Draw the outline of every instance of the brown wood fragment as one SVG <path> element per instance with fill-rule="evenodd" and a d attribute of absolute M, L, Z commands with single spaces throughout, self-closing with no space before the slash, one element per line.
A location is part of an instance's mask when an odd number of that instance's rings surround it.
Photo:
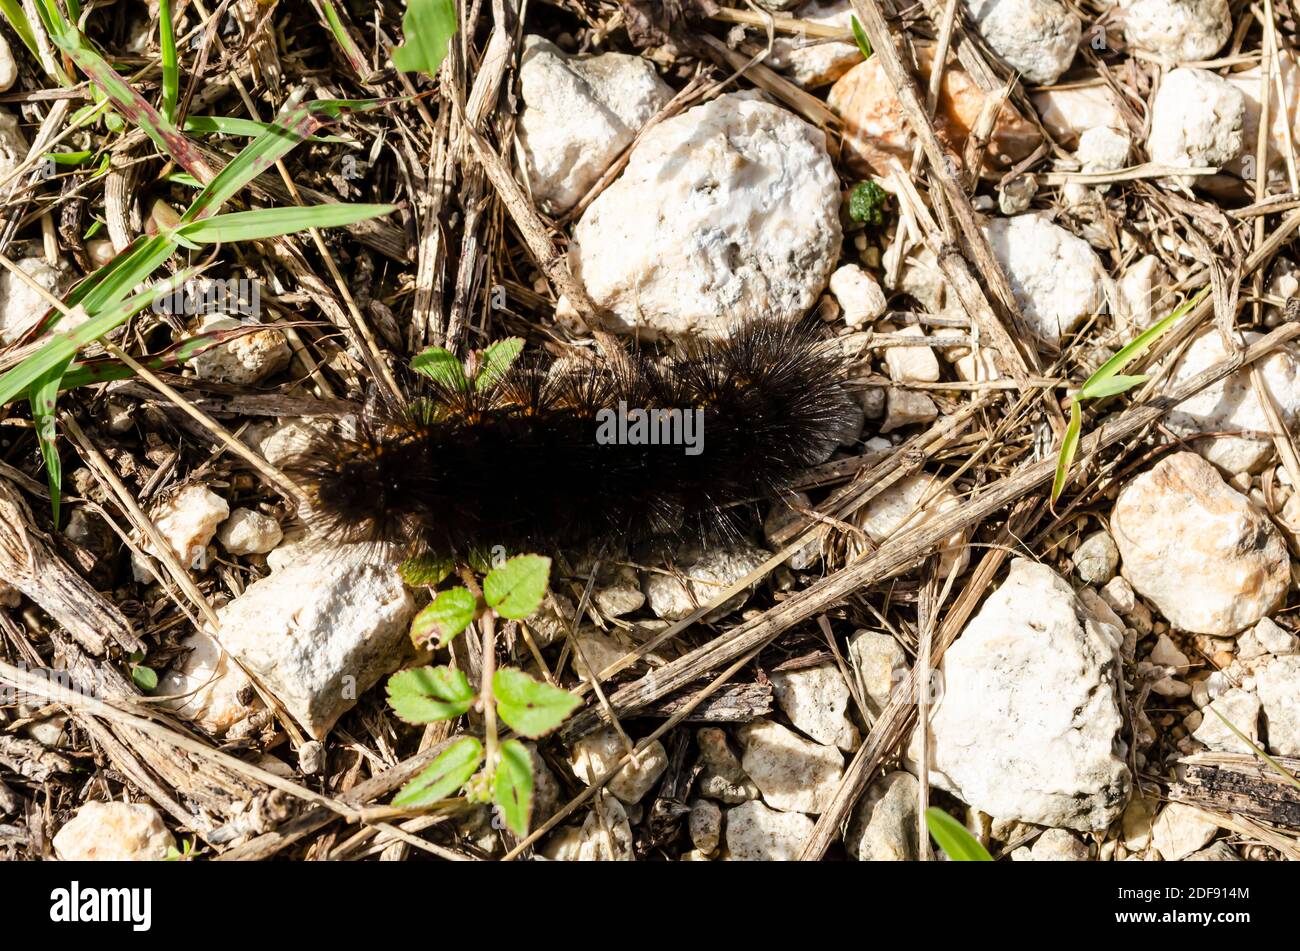
<path fill-rule="evenodd" d="M 685 717 L 685 722 L 748 722 L 768 714 L 772 709 L 772 688 L 770 684 L 742 683 L 727 685 L 701 703 Z M 669 718 L 687 705 L 694 695 L 687 693 L 674 696 L 651 706 L 643 711 L 641 715 L 658 718 Z"/>
<path fill-rule="evenodd" d="M 1179 760 L 1178 779 L 1169 790 L 1169 799 L 1209 811 L 1246 816 L 1278 826 L 1300 829 L 1300 789 L 1272 766 L 1253 755 L 1219 752 L 1205 752 Z M 1277 763 L 1294 776 L 1300 775 L 1300 758 L 1275 757 Z"/>

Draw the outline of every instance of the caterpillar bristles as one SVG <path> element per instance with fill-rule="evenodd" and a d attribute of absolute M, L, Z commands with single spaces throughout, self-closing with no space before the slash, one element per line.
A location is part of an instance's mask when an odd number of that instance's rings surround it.
<path fill-rule="evenodd" d="M 854 415 L 841 381 L 841 359 L 812 324 L 757 323 L 742 327 L 726 340 L 691 343 L 679 359 L 657 363 L 639 351 L 617 362 L 544 362 L 521 357 L 496 384 L 482 389 L 433 383 L 430 395 L 394 417 L 366 419 L 351 436 L 321 436 L 287 468 L 311 492 L 309 522 L 317 533 L 338 541 L 394 544 L 438 558 L 458 560 L 502 546 L 506 552 L 579 553 L 596 545 L 621 549 L 658 535 L 726 529 L 729 509 L 738 503 L 784 493 L 800 473 L 830 456 Z"/>

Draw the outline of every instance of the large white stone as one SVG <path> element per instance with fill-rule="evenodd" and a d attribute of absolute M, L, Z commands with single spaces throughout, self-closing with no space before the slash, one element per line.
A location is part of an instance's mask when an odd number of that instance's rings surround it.
<path fill-rule="evenodd" d="M 989 598 L 942 660 L 944 693 L 931 719 L 930 781 L 995 818 L 1080 830 L 1102 830 L 1121 813 L 1127 801 L 1131 780 L 1122 756 L 1118 646 L 1122 632 L 1096 619 L 1077 598 L 1068 583 L 1044 565 L 1016 559 L 1005 582 Z M 909 757 L 918 755 L 915 737 Z"/>
<path fill-rule="evenodd" d="M 52 842 L 57 857 L 63 861 L 162 861 L 176 844 L 174 838 L 164 825 L 162 817 L 153 806 L 143 803 L 106 802 L 90 801 L 78 808 L 74 816 L 58 830 Z"/>
<path fill-rule="evenodd" d="M 814 821 L 802 814 L 772 810 L 759 801 L 755 800 L 727 810 L 725 839 L 728 850 L 728 859 L 735 861 L 791 861 L 798 858 L 805 842 L 812 833 Z"/>
<path fill-rule="evenodd" d="M 659 77 L 650 61 L 640 56 L 609 52 L 594 56 L 568 56 L 547 39 L 532 35 L 525 37 L 520 69 L 520 86 L 524 107 L 518 119 L 518 134 L 527 167 L 528 181 L 541 209 L 553 214 L 563 213 L 579 201 L 634 138 L 640 128 L 670 100 L 674 91 Z"/>
<path fill-rule="evenodd" d="M 1275 526 L 1242 495 L 1226 485 L 1214 467 L 1194 453 L 1184 452 L 1166 457 L 1149 470 L 1130 480 L 1119 493 L 1111 517 L 1112 533 L 1122 557 L 1121 572 L 1137 592 L 1154 603 L 1176 628 L 1216 636 L 1232 636 L 1272 612 L 1283 600 L 1291 577 L 1286 546 Z"/>
<path fill-rule="evenodd" d="M 1189 437 L 1204 433 L 1242 433 L 1190 440 L 1189 446 L 1218 467 L 1232 474 L 1256 470 L 1272 457 L 1274 448 L 1269 420 L 1252 384 L 1250 368 L 1243 368 L 1230 376 L 1202 389 L 1168 414 L 1165 424 L 1178 436 Z M 1300 354 L 1292 347 L 1283 347 L 1254 364 L 1285 424 L 1290 428 L 1300 424 Z M 1210 327 L 1191 343 L 1173 370 L 1169 385 L 1175 386 L 1189 380 L 1214 364 L 1226 359 L 1230 355 L 1218 330 Z M 1248 332 L 1242 335 L 1246 344 L 1260 340 L 1260 333 Z"/>
<path fill-rule="evenodd" d="M 1206 745 L 1208 749 L 1248 754 L 1253 752 L 1251 744 L 1259 746 L 1259 722 L 1261 707 L 1260 699 L 1253 693 L 1234 687 L 1221 695 L 1205 709 L 1201 723 L 1193 733 L 1194 738 Z M 1244 735 L 1250 742 L 1243 741 L 1214 711 L 1222 715 L 1232 727 Z"/>
<path fill-rule="evenodd" d="M 836 664 L 828 662 L 811 667 L 788 671 L 774 671 L 770 676 L 778 705 L 796 728 L 823 745 L 833 745 L 845 750 L 854 750 L 858 740 L 858 732 L 846 716 L 850 695 L 847 683 Z"/>
<path fill-rule="evenodd" d="M 320 740 L 365 691 L 401 664 L 409 652 L 408 626 L 416 605 L 393 565 L 369 560 L 362 545 L 307 555 L 249 586 L 243 594 L 219 611 L 218 641 L 267 687 L 314 739 Z"/>
<path fill-rule="evenodd" d="M 1269 749 L 1275 754 L 1300 758 L 1300 655 L 1287 655 L 1274 658 L 1256 674 L 1257 689 L 1262 704 L 1267 727 Z"/>
<path fill-rule="evenodd" d="M 1147 145 L 1152 161 L 1158 164 L 1180 168 L 1224 166 L 1237 157 L 1243 149 L 1246 107 L 1243 93 L 1231 83 L 1206 69 L 1178 68 L 1166 74 L 1153 102 L 1151 124 Z M 1194 184 L 1196 178 L 1189 176 L 1174 176 L 1174 182 L 1189 185 Z"/>
<path fill-rule="evenodd" d="M 0 34 L 0 92 L 8 91 L 15 84 L 18 74 L 17 63 L 7 40 L 4 36 Z"/>
<path fill-rule="evenodd" d="M 808 312 L 825 286 L 841 249 L 839 181 L 826 150 L 824 134 L 782 108 L 747 93 L 734 92 L 656 125 L 635 147 L 624 173 L 590 205 L 575 229 L 571 254 L 575 270 L 597 304 L 612 311 L 617 329 L 644 333 L 725 335 L 735 324 L 758 318 L 795 319 Z"/>
<path fill-rule="evenodd" d="M 977 29 L 989 45 L 999 56 L 1031 82 L 1037 84 L 1052 84 L 1071 66 L 1082 34 L 1082 20 L 1072 9 L 1057 0 L 968 0 L 968 7 Z"/>
<path fill-rule="evenodd" d="M 1119 0 L 1119 13 L 1123 23 L 1126 42 L 1132 47 L 1178 62 L 1200 61 L 1212 58 L 1228 40 L 1233 25 L 1227 0 Z"/>
<path fill-rule="evenodd" d="M 815 814 L 824 811 L 833 796 L 843 772 L 843 756 L 837 749 L 804 739 L 785 727 L 767 719 L 758 719 L 741 727 L 738 735 L 744 747 L 742 762 L 745 771 L 758 787 L 766 804 L 780 810 Z"/>
<path fill-rule="evenodd" d="M 1284 110 L 1275 82 L 1270 84 L 1269 95 L 1270 124 L 1267 137 L 1268 143 L 1267 161 L 1269 171 L 1280 172 L 1289 150 L 1289 143 L 1296 138 L 1296 130 L 1300 120 L 1300 66 L 1294 53 L 1287 48 L 1277 52 L 1275 75 L 1280 75 L 1287 106 Z M 1257 177 L 1257 139 L 1262 108 L 1261 93 L 1261 69 L 1258 65 L 1246 70 L 1230 73 L 1226 78 L 1243 93 L 1246 111 L 1243 129 L 1243 147 L 1241 155 L 1227 166 L 1228 170 L 1252 183 Z"/>
<path fill-rule="evenodd" d="M 1014 295 L 1031 329 L 1052 346 L 1058 344 L 1062 335 L 1071 331 L 1090 316 L 1107 312 L 1110 281 L 1099 258 L 1087 242 L 1035 214 L 1024 214 L 1012 218 L 994 219 L 983 227 L 995 256 L 1006 272 Z"/>

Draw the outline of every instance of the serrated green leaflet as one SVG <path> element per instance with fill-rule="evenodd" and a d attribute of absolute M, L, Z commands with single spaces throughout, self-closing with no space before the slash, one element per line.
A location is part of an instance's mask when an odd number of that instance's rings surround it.
<path fill-rule="evenodd" d="M 409 0 L 403 19 L 403 44 L 392 49 L 392 61 L 395 68 L 404 72 L 422 71 L 433 77 L 449 51 L 449 44 L 458 27 L 455 0 Z"/>
<path fill-rule="evenodd" d="M 410 365 L 411 369 L 424 375 L 452 391 L 464 391 L 468 385 L 460 360 L 453 354 L 443 348 L 431 347 L 411 358 Z"/>
<path fill-rule="evenodd" d="M 483 351 L 474 383 L 476 390 L 486 390 L 496 385 L 506 374 L 523 350 L 524 342 L 521 338 L 511 337 L 494 343 Z"/>
<path fill-rule="evenodd" d="M 517 740 L 509 740 L 502 744 L 493 779 L 493 797 L 507 825 L 516 836 L 522 837 L 527 834 L 531 818 L 533 791 L 533 778 L 531 757 L 526 747 Z"/>
<path fill-rule="evenodd" d="M 483 589 L 485 603 L 503 617 L 518 620 L 527 618 L 536 611 L 545 595 L 551 561 L 547 557 L 535 555 L 520 555 L 507 561 L 504 565 L 489 572 L 484 580 Z"/>
<path fill-rule="evenodd" d="M 387 692 L 390 705 L 398 716 L 408 723 L 420 724 L 449 719 L 460 715 L 467 711 L 474 701 L 474 693 L 464 673 L 444 666 L 415 668 L 398 672 L 388 679 Z"/>
<path fill-rule="evenodd" d="M 530 738 L 536 738 L 558 727 L 580 703 L 580 699 L 569 692 L 543 683 L 518 670 L 504 667 L 495 673 L 493 680 L 493 695 L 496 701 L 498 716 L 517 733 Z"/>
<path fill-rule="evenodd" d="M 465 784 L 478 768 L 484 757 L 483 745 L 474 737 L 465 737 L 453 743 L 425 769 L 403 787 L 393 801 L 393 805 L 405 808 L 417 808 L 436 802 L 453 794 Z"/>
<path fill-rule="evenodd" d="M 473 619 L 477 604 L 475 596 L 463 586 L 438 593 L 432 603 L 425 607 L 413 620 L 410 633 L 412 641 L 418 646 L 423 645 L 430 637 L 437 637 L 437 647 L 445 646 L 465 629 Z"/>

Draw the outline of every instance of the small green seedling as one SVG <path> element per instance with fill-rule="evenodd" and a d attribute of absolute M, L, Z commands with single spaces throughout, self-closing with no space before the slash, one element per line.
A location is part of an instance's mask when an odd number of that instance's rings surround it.
<path fill-rule="evenodd" d="M 870 227 L 882 227 L 885 223 L 885 207 L 889 194 L 875 182 L 868 180 L 859 183 L 851 190 L 849 200 L 849 213 L 851 218 Z"/>
<path fill-rule="evenodd" d="M 936 807 L 930 807 L 925 812 L 926 826 L 930 835 L 952 861 L 993 861 L 991 856 L 980 842 L 960 823 L 947 813 Z"/>

